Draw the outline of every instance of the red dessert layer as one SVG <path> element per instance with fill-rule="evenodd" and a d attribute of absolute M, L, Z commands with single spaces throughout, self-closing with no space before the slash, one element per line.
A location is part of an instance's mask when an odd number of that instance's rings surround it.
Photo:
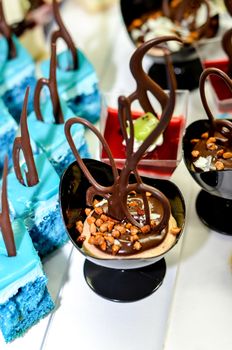
<path fill-rule="evenodd" d="M 138 168 L 141 172 L 147 175 L 155 175 L 169 177 L 173 172 L 181 159 L 177 159 L 178 155 L 178 147 L 181 135 L 185 122 L 184 116 L 173 116 L 167 128 L 164 133 L 164 140 L 163 145 L 156 147 L 154 151 L 147 154 L 140 162 Z M 117 165 L 120 169 L 123 165 L 125 160 L 125 146 L 122 145 L 123 139 L 118 119 L 118 113 L 116 109 L 108 108 L 108 116 L 106 122 L 104 136 L 110 148 Z M 107 162 L 108 158 L 106 152 L 102 149 L 102 160 Z M 135 119 L 141 116 L 144 113 L 134 112 L 132 116 Z"/>
<path fill-rule="evenodd" d="M 211 83 L 217 96 L 219 100 L 223 101 L 224 100 L 232 99 L 232 93 L 230 89 L 227 86 L 224 81 L 217 76 L 215 75 L 211 75 L 210 78 Z M 219 69 L 225 72 L 226 73 L 228 73 L 228 60 L 224 59 L 225 60 L 205 61 L 204 63 L 204 67 L 207 68 L 214 67 Z"/>

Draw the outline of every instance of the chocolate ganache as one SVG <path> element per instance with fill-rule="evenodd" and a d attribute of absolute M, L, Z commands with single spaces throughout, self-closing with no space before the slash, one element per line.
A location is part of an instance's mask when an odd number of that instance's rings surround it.
<path fill-rule="evenodd" d="M 174 111 L 176 82 L 173 69 L 167 49 L 163 48 L 167 66 L 167 72 L 169 84 L 169 95 L 162 90 L 144 71 L 142 65 L 142 60 L 147 51 L 156 46 L 168 41 L 176 40 L 181 42 L 181 40 L 173 36 L 166 36 L 159 38 L 153 39 L 140 46 L 133 55 L 130 61 L 130 68 L 136 82 L 136 90 L 128 97 L 120 96 L 118 100 L 118 117 L 126 145 L 126 161 L 120 173 L 117 168 L 108 145 L 99 131 L 89 122 L 80 118 L 70 118 L 65 125 L 65 131 L 67 139 L 81 169 L 91 185 L 87 190 L 86 203 L 92 208 L 96 195 L 104 198 L 103 202 L 98 203 L 94 208 L 93 212 L 87 208 L 86 213 L 88 217 L 85 223 L 77 222 L 76 227 L 81 234 L 79 240 L 84 241 L 83 246 L 90 255 L 97 255 L 101 257 L 101 253 L 121 256 L 136 255 L 140 250 L 140 254 L 156 247 L 166 240 L 169 233 L 172 237 L 172 245 L 175 240 L 175 234 L 181 232 L 171 214 L 170 204 L 165 195 L 156 188 L 144 184 L 137 170 L 137 165 L 150 145 L 167 127 Z M 114 182 L 111 186 L 105 187 L 95 181 L 79 155 L 77 151 L 71 135 L 71 126 L 76 123 L 80 123 L 89 128 L 100 140 L 109 158 L 114 178 Z M 138 149 L 134 152 L 134 131 L 130 105 L 137 99 L 145 113 L 150 112 L 157 115 L 152 106 L 148 96 L 148 90 L 160 102 L 162 113 L 157 126 L 147 137 Z M 136 183 L 130 183 L 129 179 L 132 172 L 135 177 Z M 126 130 L 128 125 L 130 130 L 128 135 Z M 132 211 L 136 208 L 135 213 Z"/>
<path fill-rule="evenodd" d="M 203 71 L 200 80 L 200 93 L 202 102 L 210 123 L 209 129 L 197 138 L 192 139 L 191 142 L 193 146 L 192 155 L 192 162 L 196 171 L 223 170 L 232 169 L 232 122 L 229 120 L 214 119 L 214 118 L 208 105 L 205 93 L 205 82 L 208 76 L 212 74 L 216 75 L 222 79 L 223 79 L 232 92 L 232 81 L 224 72 L 216 68 L 208 68 Z"/>

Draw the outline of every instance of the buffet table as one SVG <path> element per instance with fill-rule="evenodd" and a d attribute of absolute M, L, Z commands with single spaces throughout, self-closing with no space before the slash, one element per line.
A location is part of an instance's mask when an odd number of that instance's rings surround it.
<path fill-rule="evenodd" d="M 167 272 L 162 286 L 150 296 L 140 301 L 131 303 L 115 303 L 104 299 L 95 294 L 86 284 L 83 274 L 84 257 L 69 244 L 47 258 L 43 264 L 49 280 L 48 287 L 56 303 L 55 311 L 27 332 L 25 336 L 6 346 L 0 337 L 0 350 L 48 350 L 52 349 L 109 350 L 187 350 L 228 350 L 232 349 L 231 325 L 232 321 L 232 279 L 231 268 L 232 246 L 231 237 L 215 233 L 201 223 L 195 211 L 195 200 L 200 188 L 192 179 L 182 161 L 174 173 L 171 179 L 181 190 L 185 199 L 187 211 L 185 230 L 181 240 L 166 256 Z M 73 0 L 67 0 L 63 6 L 63 17 L 76 43 L 88 56 L 97 70 L 102 91 L 132 91 L 134 83 L 129 71 L 129 59 L 134 48 L 125 30 L 117 4 L 106 11 L 90 14 L 86 12 Z M 188 113 L 188 124 L 200 118 L 206 118 L 200 101 L 199 92 L 196 90 L 190 93 Z M 94 157 L 98 157 L 94 138 L 88 134 L 88 141 Z"/>

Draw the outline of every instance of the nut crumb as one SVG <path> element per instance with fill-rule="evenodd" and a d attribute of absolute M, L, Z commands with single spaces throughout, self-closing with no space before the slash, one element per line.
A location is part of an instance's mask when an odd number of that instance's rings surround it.
<path fill-rule="evenodd" d="M 221 161 L 217 161 L 215 164 L 216 169 L 219 170 L 223 170 L 224 169 L 224 165 Z"/>
<path fill-rule="evenodd" d="M 198 157 L 199 155 L 200 154 L 198 150 L 193 150 L 191 153 L 193 157 Z"/>

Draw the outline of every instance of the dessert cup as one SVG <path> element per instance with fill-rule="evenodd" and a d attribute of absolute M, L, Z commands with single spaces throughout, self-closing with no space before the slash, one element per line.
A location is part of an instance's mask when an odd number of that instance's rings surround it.
<path fill-rule="evenodd" d="M 161 146 L 157 146 L 153 151 L 148 153 L 138 164 L 138 168 L 140 175 L 161 178 L 170 178 L 170 177 L 182 159 L 182 138 L 186 122 L 187 112 L 188 96 L 189 94 L 187 90 L 176 90 L 176 101 L 173 116 L 163 136 L 163 143 Z M 116 164 L 119 169 L 121 169 L 125 162 L 125 145 L 123 145 L 123 139 L 117 114 L 118 102 L 119 93 L 108 93 L 104 95 L 100 128 L 101 126 L 101 131 L 110 147 L 112 153 Z M 144 114 L 140 104 L 136 102 L 132 106 L 132 114 L 134 119 L 135 119 Z M 158 101 L 154 97 L 149 96 L 150 100 L 155 111 L 160 115 L 160 106 Z M 104 149 L 100 149 L 100 159 L 104 162 L 109 164 L 109 159 Z"/>
<path fill-rule="evenodd" d="M 209 120 L 198 120 L 187 127 L 183 140 L 183 145 L 184 161 L 189 172 L 195 181 L 199 184 L 202 189 L 198 195 L 196 202 L 196 209 L 199 217 L 205 225 L 218 232 L 223 234 L 232 235 L 232 229 L 230 220 L 230 216 L 232 211 L 232 170 L 215 170 L 196 172 L 192 167 L 192 155 L 191 157 L 192 145 L 189 140 L 196 138 L 200 135 L 209 130 L 210 126 Z"/>
<path fill-rule="evenodd" d="M 195 48 L 193 45 L 187 45 L 172 54 L 172 62 L 176 73 L 177 85 L 179 89 L 187 89 L 191 90 L 198 87 L 199 78 L 202 71 L 201 64 Z M 121 10 L 123 19 L 130 38 L 135 45 L 137 44 L 133 39 L 128 29 L 133 20 L 137 18 L 141 18 L 144 14 L 161 9 L 162 1 L 149 1 L 121 0 Z M 153 79 L 163 88 L 167 88 L 167 83 L 165 71 L 165 62 L 163 57 L 151 54 L 153 62 L 149 70 L 149 76 Z M 219 18 L 217 13 L 215 16 L 211 17 L 212 29 L 213 34 L 216 35 L 219 24 Z M 190 75 L 192 79 L 188 79 Z"/>
<path fill-rule="evenodd" d="M 76 240 L 75 223 L 79 220 L 85 219 L 86 197 L 86 192 L 91 185 L 80 168 L 77 162 L 73 162 L 66 170 L 61 178 L 60 189 L 60 203 L 63 218 L 67 232 L 75 248 L 86 257 L 84 268 L 84 274 L 87 284 L 98 294 L 108 299 L 115 301 L 127 302 L 141 299 L 149 295 L 157 289 L 162 283 L 166 269 L 166 265 L 163 258 L 167 252 L 177 243 L 181 235 L 183 229 L 185 217 L 185 205 L 182 195 L 177 187 L 170 181 L 158 179 L 142 178 L 143 182 L 156 188 L 165 194 L 170 203 L 172 213 L 181 229 L 180 233 L 176 238 L 175 242 L 172 247 L 164 251 L 159 255 L 149 258 L 137 258 L 123 259 L 119 257 L 115 257 L 115 259 L 99 259 L 86 254 Z M 95 179 L 98 182 L 104 186 L 108 186 L 113 183 L 112 167 L 106 164 L 92 159 L 85 159 L 84 163 Z M 130 176 L 130 181 L 134 181 L 134 177 Z"/>

